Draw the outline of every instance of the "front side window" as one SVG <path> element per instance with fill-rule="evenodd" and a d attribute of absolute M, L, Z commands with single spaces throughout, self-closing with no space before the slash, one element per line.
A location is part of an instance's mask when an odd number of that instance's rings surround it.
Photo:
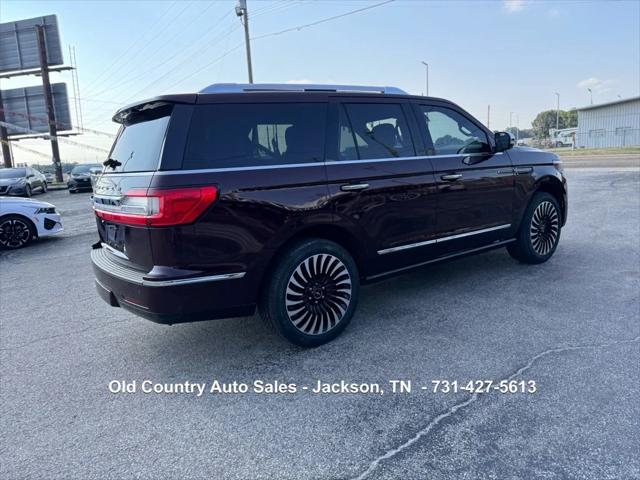
<path fill-rule="evenodd" d="M 431 140 L 433 147 L 432 155 L 448 155 L 482 153 L 491 153 L 491 148 L 486 133 L 473 122 L 461 114 L 451 109 L 427 106 L 421 106 L 422 116 L 427 133 Z"/>
<path fill-rule="evenodd" d="M 356 158 L 363 159 L 372 159 L 415 156 L 415 152 L 404 114 L 401 105 L 384 103 L 378 104 L 361 104 L 345 104 L 340 116 L 339 149 L 339 158 L 343 160 Z"/>
<path fill-rule="evenodd" d="M 326 118 L 326 104 L 314 103 L 261 103 L 256 104 L 226 104 L 199 106 L 194 111 L 184 159 L 183 169 L 224 168 L 317 162 L 324 160 L 324 137 Z"/>

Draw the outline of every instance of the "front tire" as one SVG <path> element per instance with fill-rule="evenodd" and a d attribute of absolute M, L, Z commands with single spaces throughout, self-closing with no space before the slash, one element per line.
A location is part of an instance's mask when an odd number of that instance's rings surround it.
<path fill-rule="evenodd" d="M 259 309 L 261 317 L 288 341 L 303 347 L 315 347 L 333 340 L 347 327 L 355 311 L 359 294 L 359 273 L 355 262 L 349 253 L 339 245 L 330 241 L 319 239 L 308 239 L 295 244 L 279 258 L 267 284 L 262 293 Z"/>
<path fill-rule="evenodd" d="M 43 182 L 42 187 L 42 193 L 46 193 L 48 191 L 48 187 L 46 182 Z"/>
<path fill-rule="evenodd" d="M 537 192 L 533 197 L 524 214 L 515 242 L 510 244 L 507 249 L 512 257 L 523 263 L 532 264 L 537 264 L 545 262 L 554 254 L 560 238 L 561 228 L 561 212 L 558 202 L 551 194 L 544 192 Z"/>
<path fill-rule="evenodd" d="M 6 215 L 0 219 L 0 249 L 11 250 L 22 248 L 30 243 L 35 236 L 35 228 L 31 221 L 19 215 Z"/>
<path fill-rule="evenodd" d="M 25 192 L 24 196 L 27 198 L 31 198 L 32 196 L 32 190 L 30 185 L 28 183 L 25 187 Z"/>

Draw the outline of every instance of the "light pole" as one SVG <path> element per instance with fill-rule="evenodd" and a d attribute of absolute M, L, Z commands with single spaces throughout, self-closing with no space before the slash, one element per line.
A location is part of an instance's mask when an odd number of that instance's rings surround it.
<path fill-rule="evenodd" d="M 590 93 L 590 104 L 593 105 L 593 93 L 591 88 L 588 88 L 588 90 Z"/>
<path fill-rule="evenodd" d="M 429 66 L 427 62 L 422 61 L 421 63 L 426 67 L 426 96 L 429 96 Z"/>
<path fill-rule="evenodd" d="M 559 104 L 560 94 L 557 92 L 555 92 L 555 94 L 557 98 L 556 118 L 556 130 L 560 129 L 559 128 Z"/>
<path fill-rule="evenodd" d="M 246 53 L 247 61 L 249 83 L 253 85 L 253 77 L 250 44 L 248 12 L 247 8 L 247 4 L 246 0 L 238 0 L 239 2 L 235 9 L 236 15 L 241 18 L 241 22 L 243 23 L 245 36 Z"/>

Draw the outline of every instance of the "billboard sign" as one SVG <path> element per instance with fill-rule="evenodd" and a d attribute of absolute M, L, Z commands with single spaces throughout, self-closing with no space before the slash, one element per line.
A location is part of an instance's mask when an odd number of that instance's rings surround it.
<path fill-rule="evenodd" d="M 62 50 L 56 15 L 50 15 L 29 19 L 4 23 L 0 23 L 0 73 L 4 72 L 31 69 L 40 67 L 36 29 L 35 25 L 44 25 L 45 41 L 47 53 L 48 66 L 63 65 Z"/>
<path fill-rule="evenodd" d="M 6 123 L 17 126 L 17 128 L 8 127 L 8 135 L 12 136 L 39 133 L 48 133 L 49 131 L 44 93 L 44 89 L 42 85 L 36 86 L 3 90 L 2 97 Z M 65 83 L 56 83 L 51 85 L 56 123 L 58 131 L 67 131 L 72 129 L 68 97 Z"/>

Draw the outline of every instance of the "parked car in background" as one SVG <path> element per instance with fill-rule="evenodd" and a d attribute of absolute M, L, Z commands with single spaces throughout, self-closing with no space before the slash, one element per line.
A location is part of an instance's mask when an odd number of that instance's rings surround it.
<path fill-rule="evenodd" d="M 122 127 L 96 185 L 93 200 L 99 237 L 91 252 L 98 293 L 112 306 L 121 306 L 147 319 L 166 324 L 253 314 L 257 306 L 264 320 L 290 341 L 306 347 L 319 345 L 336 337 L 347 326 L 356 309 L 360 285 L 427 264 L 506 246 L 516 260 L 533 265 L 547 261 L 555 252 L 567 214 L 567 185 L 560 160 L 554 153 L 515 147 L 507 132 L 491 132 L 462 108 L 447 100 L 409 95 L 397 88 L 317 85 L 213 85 L 196 94 L 165 95 L 120 109 L 113 118 Z"/>
<path fill-rule="evenodd" d="M 0 195 L 22 196 L 29 197 L 38 190 L 43 193 L 47 191 L 47 182 L 45 176 L 38 171 L 30 167 L 22 167 L 18 168 L 6 168 L 0 169 Z"/>
<path fill-rule="evenodd" d="M 55 182 L 55 174 L 51 172 L 44 172 L 44 174 L 47 184 L 48 182 L 49 184 Z"/>
<path fill-rule="evenodd" d="M 93 187 L 92 186 L 91 175 L 102 170 L 102 165 L 98 164 L 82 164 L 74 167 L 71 171 L 68 178 L 67 185 L 70 193 L 76 193 L 82 191 L 92 191 Z"/>
<path fill-rule="evenodd" d="M 55 206 L 49 203 L 33 199 L 11 198 L 0 198 L 0 249 L 15 249 L 23 247 L 30 243 L 33 239 L 45 237 L 59 233 L 63 230 L 60 216 L 57 212 Z"/>

